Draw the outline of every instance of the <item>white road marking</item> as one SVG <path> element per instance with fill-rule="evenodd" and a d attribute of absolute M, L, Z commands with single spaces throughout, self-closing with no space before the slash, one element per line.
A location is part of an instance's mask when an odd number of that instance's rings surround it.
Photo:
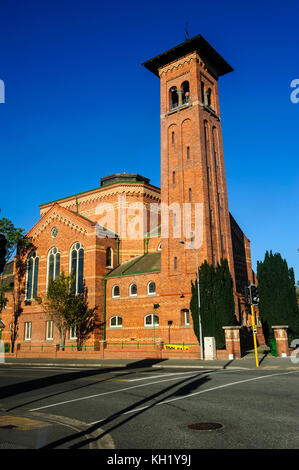
<path fill-rule="evenodd" d="M 214 369 L 207 369 L 203 370 L 199 369 L 200 370 L 197 370 L 185 372 L 169 373 L 152 376 L 150 376 L 134 379 L 123 379 L 128 382 L 132 382 L 150 379 L 155 378 L 159 378 L 174 375 L 183 375 L 188 374 L 201 373 L 208 374 L 216 372 L 216 370 Z M 240 369 L 236 369 L 232 370 L 228 369 L 217 369 L 217 373 L 226 372 L 236 372 L 241 371 Z"/>
<path fill-rule="evenodd" d="M 49 405 L 47 405 L 33 409 L 28 410 L 30 411 L 30 412 L 52 407 L 74 402 L 78 401 L 85 400 L 101 396 L 103 396 L 111 394 L 119 393 L 137 388 L 148 386 L 150 386 L 154 384 L 161 383 L 173 380 L 177 380 L 177 376 L 176 377 L 163 380 L 133 386 L 111 391 L 101 393 L 88 396 L 74 399 L 56 403 Z M 190 378 L 199 374 L 199 373 L 198 372 L 193 375 L 188 376 L 190 377 Z M 204 373 L 202 372 L 200 374 L 201 375 Z"/>
<path fill-rule="evenodd" d="M 291 371 L 293 372 L 280 373 L 267 375 L 243 380 L 230 383 L 214 387 L 204 390 L 190 394 L 163 401 L 155 404 L 149 405 L 131 410 L 123 413 L 119 413 L 118 417 L 119 416 L 125 415 L 133 413 L 147 409 L 152 407 L 170 403 L 175 401 L 184 399 L 201 394 L 213 391 L 219 389 L 231 386 L 248 382 L 265 378 L 273 377 L 281 375 L 285 375 L 289 374 L 298 373 L 298 371 Z M 93 425 L 104 421 L 108 418 L 105 418 L 100 420 L 87 424 L 89 425 Z M 131 387 L 134 388 L 136 387 Z"/>
<path fill-rule="evenodd" d="M 178 375 L 192 374 L 194 375 L 196 373 L 202 373 L 204 372 L 199 370 L 197 371 L 193 371 L 174 373 L 169 373 L 152 376 L 142 377 L 143 378 L 129 379 L 124 379 L 128 382 L 133 382 L 145 380 L 155 378 L 161 378 L 169 376 Z M 207 369 L 209 370 L 203 371 L 206 372 L 212 372 L 212 370 L 211 370 Z"/>
<path fill-rule="evenodd" d="M 165 382 L 175 380 L 178 378 L 174 377 L 158 381 L 133 386 L 101 393 L 65 401 L 43 406 L 28 410 L 31 412 L 62 405 L 79 401 L 86 400 L 102 396 L 124 392 L 125 391 L 143 387 L 150 386 L 154 384 L 164 383 Z M 266 375 L 235 382 L 215 387 L 192 394 L 166 401 L 158 404 L 166 403 L 180 399 L 190 397 L 195 395 L 222 388 L 259 379 L 288 374 L 296 373 L 299 371 L 292 371 L 292 372 L 273 374 Z M 188 376 L 191 378 L 205 373 L 203 372 Z M 207 373 L 211 373 L 210 371 Z"/>

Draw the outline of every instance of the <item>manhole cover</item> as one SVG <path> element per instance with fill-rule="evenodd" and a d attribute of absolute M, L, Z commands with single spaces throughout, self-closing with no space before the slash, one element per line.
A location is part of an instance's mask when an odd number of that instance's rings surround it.
<path fill-rule="evenodd" d="M 196 423 L 188 425 L 188 428 L 194 430 L 204 430 L 202 431 L 214 430 L 219 429 L 223 427 L 222 424 L 218 423 L 208 423 L 204 422 L 202 423 Z"/>

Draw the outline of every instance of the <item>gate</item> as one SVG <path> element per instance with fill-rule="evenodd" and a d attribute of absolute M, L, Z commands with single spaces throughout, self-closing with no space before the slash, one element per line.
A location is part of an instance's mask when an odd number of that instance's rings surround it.
<path fill-rule="evenodd" d="M 248 352 L 254 348 L 253 336 L 251 328 L 249 328 L 245 326 L 243 326 L 240 330 L 240 337 L 241 355 L 242 357 L 246 355 Z"/>

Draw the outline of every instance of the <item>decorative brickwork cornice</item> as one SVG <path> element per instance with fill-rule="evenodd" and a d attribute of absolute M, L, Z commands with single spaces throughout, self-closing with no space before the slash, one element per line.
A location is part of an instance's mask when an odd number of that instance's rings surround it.
<path fill-rule="evenodd" d="M 28 237 L 32 238 L 32 240 L 36 239 L 53 221 L 57 221 L 68 226 L 72 229 L 80 233 L 84 234 L 88 234 L 87 226 L 92 227 L 96 224 L 83 217 L 79 214 L 72 213 L 67 209 L 55 203 L 41 218 L 27 234 Z"/>
<path fill-rule="evenodd" d="M 197 59 L 202 62 L 197 53 L 193 52 L 194 53 L 189 54 L 182 58 L 178 60 L 176 60 L 159 69 L 159 74 L 160 78 L 165 74 L 166 74 L 170 71 L 172 71 L 181 67 Z"/>
<path fill-rule="evenodd" d="M 110 186 L 109 189 L 100 189 L 96 192 L 90 194 L 84 195 L 78 197 L 78 202 L 79 206 L 88 204 L 93 203 L 97 201 L 102 202 L 118 195 L 123 195 L 134 196 L 151 199 L 156 202 L 160 201 L 160 189 L 155 190 L 148 188 L 142 184 L 129 184 L 127 185 L 120 185 Z M 70 199 L 65 197 L 65 200 L 59 200 L 59 206 L 69 209 L 76 206 L 74 198 Z M 49 206 L 41 209 L 41 215 L 43 215 L 49 210 Z"/>

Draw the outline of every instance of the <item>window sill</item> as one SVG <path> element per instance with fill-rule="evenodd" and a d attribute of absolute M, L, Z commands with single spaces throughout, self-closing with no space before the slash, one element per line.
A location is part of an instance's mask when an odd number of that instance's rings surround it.
<path fill-rule="evenodd" d="M 189 328 L 190 328 L 190 325 L 181 325 L 180 328 L 186 328 L 184 329 Z"/>
<path fill-rule="evenodd" d="M 190 103 L 185 104 L 180 106 L 178 106 L 172 109 L 167 113 L 165 115 L 166 117 L 171 115 L 175 113 L 184 109 L 192 107 L 192 104 Z"/>
<path fill-rule="evenodd" d="M 107 330 L 122 330 L 122 327 L 121 326 L 117 326 L 113 327 L 115 326 L 111 326 L 107 328 L 109 329 Z"/>
<path fill-rule="evenodd" d="M 144 326 L 144 329 L 155 329 L 159 328 L 158 324 L 157 326 L 153 327 L 155 326 Z"/>
<path fill-rule="evenodd" d="M 204 109 L 208 112 L 218 120 L 220 121 L 220 118 L 214 109 L 209 106 L 205 104 L 202 104 L 203 109 Z"/>

